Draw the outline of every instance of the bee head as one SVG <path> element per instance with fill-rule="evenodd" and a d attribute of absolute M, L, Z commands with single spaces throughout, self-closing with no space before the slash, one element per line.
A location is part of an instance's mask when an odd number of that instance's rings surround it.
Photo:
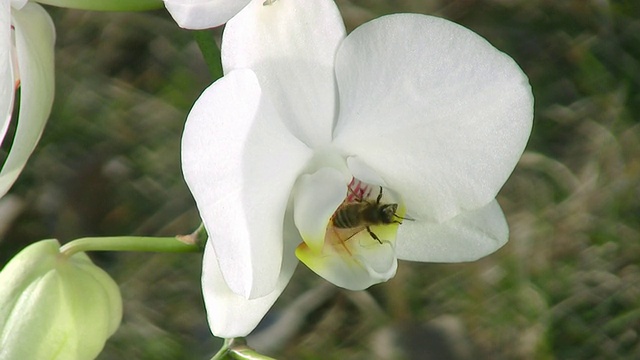
<path fill-rule="evenodd" d="M 394 220 L 398 206 L 398 204 L 385 204 L 380 207 L 380 211 L 381 217 L 382 222 L 386 224 L 390 224 L 394 222 Z"/>

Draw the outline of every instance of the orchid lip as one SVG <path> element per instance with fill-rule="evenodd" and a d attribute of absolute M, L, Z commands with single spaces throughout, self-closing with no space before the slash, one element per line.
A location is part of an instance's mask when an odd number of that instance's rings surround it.
<path fill-rule="evenodd" d="M 298 246 L 296 253 L 299 259 L 319 275 L 339 286 L 353 290 L 364 289 L 376 283 L 385 281 L 394 275 L 397 267 L 397 260 L 395 254 L 395 240 L 398 227 L 406 217 L 403 203 L 398 195 L 382 186 L 366 183 L 353 177 L 351 181 L 346 187 L 346 193 L 328 218 L 324 216 L 320 217 L 324 225 L 323 231 L 308 232 L 304 227 L 299 228 L 304 242 Z"/>
<path fill-rule="evenodd" d="M 327 225 L 325 243 L 343 245 L 350 239 L 362 232 L 366 232 L 370 238 L 381 244 L 394 242 L 389 240 L 382 240 L 371 228 L 379 228 L 393 227 L 397 231 L 398 225 L 402 224 L 404 209 L 400 210 L 397 195 L 387 196 L 383 187 L 365 183 L 353 177 L 347 188 L 347 195 L 342 203 L 335 211 Z M 336 237 L 331 239 L 331 231 Z M 391 237 L 395 239 L 395 234 Z M 398 211 L 402 211 L 401 215 Z"/>

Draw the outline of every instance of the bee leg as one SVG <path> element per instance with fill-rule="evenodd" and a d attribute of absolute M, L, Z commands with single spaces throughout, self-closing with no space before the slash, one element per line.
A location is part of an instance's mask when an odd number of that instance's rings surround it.
<path fill-rule="evenodd" d="M 369 226 L 367 226 L 366 229 L 370 236 L 381 244 L 382 244 L 382 242 L 375 233 L 371 230 Z"/>
<path fill-rule="evenodd" d="M 383 191 L 382 185 L 381 187 L 380 185 L 380 190 L 376 200 L 376 204 L 380 204 L 380 201 L 382 197 Z"/>

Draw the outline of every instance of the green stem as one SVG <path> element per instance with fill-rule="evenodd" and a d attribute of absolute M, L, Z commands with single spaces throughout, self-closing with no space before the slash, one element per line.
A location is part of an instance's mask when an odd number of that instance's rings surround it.
<path fill-rule="evenodd" d="M 247 346 L 244 338 L 232 338 L 230 339 L 225 339 L 224 343 L 222 347 L 218 352 L 211 360 L 222 360 L 226 359 L 245 360 L 276 360 L 272 358 L 258 353 L 252 349 Z"/>
<path fill-rule="evenodd" d="M 66 8 L 97 11 L 145 11 L 163 8 L 165 4 L 160 0 L 137 0 L 133 1 L 129 0 L 95 0 L 91 1 L 83 0 L 38 0 L 39 3 Z"/>
<path fill-rule="evenodd" d="M 213 360 L 223 360 L 227 356 L 229 351 L 229 347 L 234 339 L 224 339 L 224 341 L 223 345 L 219 351 L 210 359 Z"/>
<path fill-rule="evenodd" d="M 223 72 L 221 60 L 221 52 L 214 39 L 210 30 L 200 30 L 198 31 L 192 31 L 193 35 L 202 53 L 208 68 L 212 76 L 212 81 L 215 81 L 223 76 Z"/>
<path fill-rule="evenodd" d="M 60 252 L 68 256 L 70 256 L 78 252 L 95 251 L 121 251 L 154 252 L 171 252 L 175 253 L 194 252 L 198 252 L 202 250 L 196 244 L 188 244 L 181 241 L 175 237 L 147 237 L 121 236 L 119 237 L 91 237 L 76 239 L 64 245 L 60 248 Z"/>
<path fill-rule="evenodd" d="M 229 354 L 232 359 L 241 360 L 275 360 L 275 359 L 258 353 L 250 348 L 246 348 L 242 349 L 238 348 L 238 349 L 231 350 Z"/>

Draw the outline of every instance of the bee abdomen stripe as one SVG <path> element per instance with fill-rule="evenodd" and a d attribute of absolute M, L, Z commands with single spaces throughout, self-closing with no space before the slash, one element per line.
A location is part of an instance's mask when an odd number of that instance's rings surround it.
<path fill-rule="evenodd" d="M 358 225 L 353 223 L 353 219 L 349 217 L 349 212 L 345 211 L 339 211 L 334 218 L 333 222 L 336 227 L 346 229 L 354 227 Z"/>

